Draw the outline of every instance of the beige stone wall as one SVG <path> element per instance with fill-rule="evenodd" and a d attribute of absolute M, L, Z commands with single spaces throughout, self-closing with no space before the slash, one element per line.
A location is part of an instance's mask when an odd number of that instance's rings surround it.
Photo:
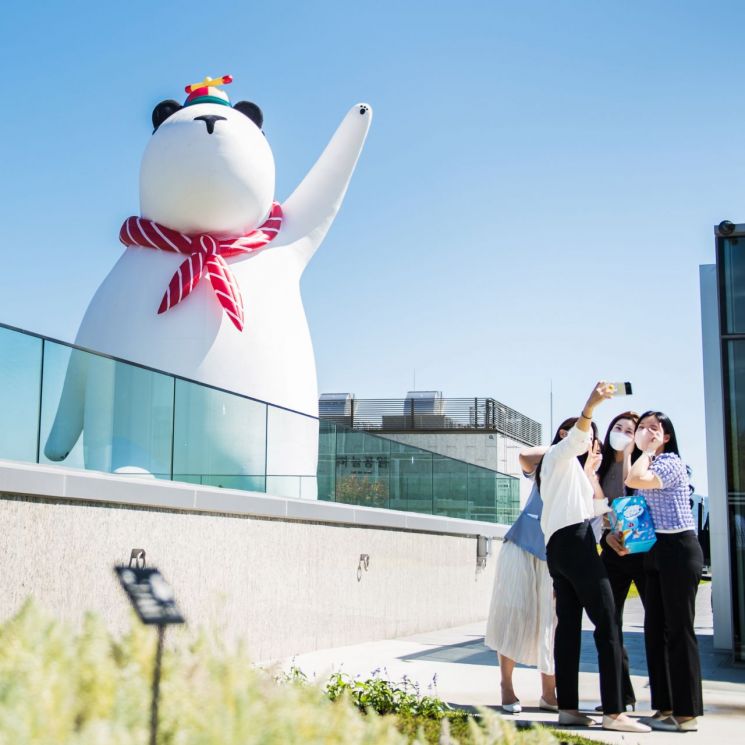
<path fill-rule="evenodd" d="M 164 510 L 41 498 L 0 493 L 0 543 L 3 559 L 3 591 L 0 595 L 0 618 L 7 618 L 31 595 L 54 614 L 76 623 L 87 609 L 99 613 L 113 629 L 123 629 L 130 620 L 128 604 L 111 570 L 114 564 L 127 562 L 132 548 L 145 548 L 149 565 L 156 565 L 175 589 L 179 604 L 191 626 L 219 627 L 227 637 L 245 637 L 255 660 L 269 660 L 313 650 L 417 633 L 485 619 L 491 594 L 496 556 L 489 558 L 486 569 L 476 571 L 476 537 L 233 515 Z M 370 554 L 369 570 L 356 580 L 360 553 Z"/>

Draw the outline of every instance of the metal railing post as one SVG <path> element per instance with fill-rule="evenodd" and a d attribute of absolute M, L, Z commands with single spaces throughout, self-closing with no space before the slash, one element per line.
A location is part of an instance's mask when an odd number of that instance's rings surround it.
<path fill-rule="evenodd" d="M 45 345 L 45 339 L 41 338 L 41 345 L 40 369 L 39 382 L 38 409 L 36 439 L 36 463 L 41 463 L 41 440 L 42 418 L 43 413 L 42 409 L 44 401 L 43 391 L 44 389 L 44 367 Z"/>

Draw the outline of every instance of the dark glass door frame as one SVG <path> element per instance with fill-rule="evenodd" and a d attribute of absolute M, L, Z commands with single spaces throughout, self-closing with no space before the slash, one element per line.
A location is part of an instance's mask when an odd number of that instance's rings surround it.
<path fill-rule="evenodd" d="M 731 496 L 735 491 L 731 471 L 733 460 L 732 455 L 736 446 L 732 436 L 733 429 L 731 401 L 730 397 L 731 383 L 737 386 L 737 381 L 730 381 L 730 347 L 732 342 L 745 342 L 745 332 L 728 332 L 728 303 L 732 301 L 728 294 L 727 273 L 725 269 L 725 252 L 731 239 L 739 239 L 745 260 L 745 224 L 737 224 L 729 234 L 722 234 L 721 229 L 716 228 L 716 263 L 719 328 L 719 347 L 722 376 L 722 395 L 726 466 L 725 472 L 727 507 L 727 532 L 730 548 L 730 576 L 732 639 L 734 657 L 737 662 L 745 662 L 745 623 L 741 620 L 744 616 L 742 606 L 745 602 L 745 598 L 741 597 L 738 588 L 745 586 L 745 576 L 740 576 L 741 568 L 737 560 L 737 549 L 733 534 L 732 510 L 733 506 Z"/>

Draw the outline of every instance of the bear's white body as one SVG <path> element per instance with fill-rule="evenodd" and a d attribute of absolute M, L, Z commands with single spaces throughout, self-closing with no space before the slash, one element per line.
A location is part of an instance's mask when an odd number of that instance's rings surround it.
<path fill-rule="evenodd" d="M 187 298 L 160 315 L 156 312 L 170 280 L 183 260 L 183 255 L 136 246 L 128 247 L 93 297 L 79 328 L 76 345 L 314 417 L 318 414 L 318 393 L 313 349 L 300 291 L 300 280 L 305 267 L 328 230 L 340 206 L 369 128 L 372 111 L 365 104 L 352 107 L 315 166 L 284 204 L 284 223 L 276 239 L 263 249 L 227 261 L 244 297 L 244 331 L 236 330 L 204 277 Z M 263 133 L 241 113 L 220 104 L 200 104 L 183 108 L 158 128 L 144 156 L 141 174 L 141 216 L 182 232 L 233 235 L 258 227 L 266 217 L 274 195 L 274 163 Z M 152 411 L 131 401 L 132 383 L 125 378 L 138 373 L 115 365 L 111 361 L 73 352 L 57 414 L 44 450 L 50 460 L 64 460 L 83 431 L 85 466 L 96 470 L 159 473 L 168 471 L 165 452 L 161 458 L 153 453 Z M 263 452 L 263 434 L 253 436 L 246 416 L 228 414 L 213 402 L 195 409 L 189 431 L 197 432 L 201 442 L 187 443 L 189 476 L 214 473 L 217 463 L 221 472 L 238 476 L 264 474 L 279 477 L 303 477 L 302 497 L 314 497 L 318 447 L 318 421 L 270 407 L 268 453 Z M 299 479 L 270 479 L 266 489 L 296 495 Z M 197 116 L 207 113 L 223 116 L 210 135 Z M 175 461 L 172 467 L 176 477 L 181 468 Z"/>

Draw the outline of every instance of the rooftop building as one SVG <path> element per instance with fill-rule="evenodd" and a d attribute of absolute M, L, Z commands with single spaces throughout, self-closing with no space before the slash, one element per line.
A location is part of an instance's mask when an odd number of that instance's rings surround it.
<path fill-rule="evenodd" d="M 358 399 L 351 393 L 326 393 L 321 395 L 319 402 L 319 415 L 322 422 L 331 423 L 359 432 L 365 432 L 409 446 L 418 448 L 515 479 L 520 493 L 519 501 L 509 512 L 513 521 L 520 503 L 524 503 L 530 488 L 529 482 L 523 478 L 518 459 L 519 449 L 542 443 L 542 427 L 540 423 L 491 397 L 445 398 L 440 391 L 409 391 L 404 398 Z"/>

